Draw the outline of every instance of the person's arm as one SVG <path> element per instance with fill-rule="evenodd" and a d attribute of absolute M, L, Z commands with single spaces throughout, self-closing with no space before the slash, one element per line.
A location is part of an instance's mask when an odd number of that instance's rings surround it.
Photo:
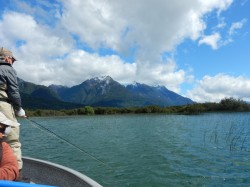
<path fill-rule="evenodd" d="M 0 169 L 0 180 L 9 180 L 13 181 L 17 179 L 19 175 L 18 163 L 16 158 L 14 154 L 12 149 L 11 148 L 6 142 L 2 142 L 2 157 Z"/>
<path fill-rule="evenodd" d="M 8 68 L 10 68 L 7 75 L 6 74 L 7 92 L 8 97 L 12 104 L 14 109 L 17 111 L 19 111 L 21 108 L 21 96 L 20 96 L 18 84 L 17 79 L 16 71 L 11 67 Z"/>

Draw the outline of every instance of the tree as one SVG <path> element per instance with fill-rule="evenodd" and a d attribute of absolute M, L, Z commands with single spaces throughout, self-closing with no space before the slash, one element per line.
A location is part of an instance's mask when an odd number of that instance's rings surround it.
<path fill-rule="evenodd" d="M 85 114 L 88 115 L 94 115 L 95 113 L 94 108 L 90 106 L 86 106 L 84 107 L 85 111 Z"/>
<path fill-rule="evenodd" d="M 247 103 L 239 99 L 238 100 L 231 97 L 230 98 L 226 98 L 221 100 L 222 101 L 218 104 L 220 104 L 220 108 L 221 110 L 230 111 L 248 111 L 250 107 L 249 106 Z"/>

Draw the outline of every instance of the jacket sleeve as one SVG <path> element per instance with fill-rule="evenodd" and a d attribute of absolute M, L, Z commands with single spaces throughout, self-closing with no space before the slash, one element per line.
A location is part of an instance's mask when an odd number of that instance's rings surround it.
<path fill-rule="evenodd" d="M 21 107 L 21 99 L 20 95 L 19 90 L 17 79 L 17 75 L 15 70 L 11 67 L 10 71 L 9 72 L 7 78 L 6 76 L 7 86 L 7 93 L 8 97 L 10 100 L 15 110 L 19 110 Z"/>
<path fill-rule="evenodd" d="M 0 169 L 0 180 L 15 180 L 17 179 L 19 174 L 18 163 L 16 158 L 10 146 L 5 142 L 3 142 L 2 145 L 2 157 Z"/>

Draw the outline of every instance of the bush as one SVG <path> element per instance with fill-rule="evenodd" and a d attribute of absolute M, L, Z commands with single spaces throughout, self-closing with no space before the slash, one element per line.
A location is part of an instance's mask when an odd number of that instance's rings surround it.
<path fill-rule="evenodd" d="M 230 98 L 226 98 L 221 100 L 219 104 L 219 109 L 225 111 L 249 111 L 250 107 L 248 106 L 250 105 L 245 102 L 239 99 L 238 100 L 231 97 Z"/>

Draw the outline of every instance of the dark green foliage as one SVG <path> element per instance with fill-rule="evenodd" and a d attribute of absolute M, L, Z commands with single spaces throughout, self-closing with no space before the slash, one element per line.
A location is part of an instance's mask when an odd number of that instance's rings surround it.
<path fill-rule="evenodd" d="M 226 98 L 217 103 L 197 103 L 190 105 L 179 106 L 163 107 L 157 106 L 135 107 L 126 108 L 108 107 L 100 107 L 86 106 L 72 109 L 54 110 L 28 110 L 27 113 L 28 116 L 53 116 L 74 115 L 98 115 L 121 114 L 143 114 L 156 113 L 173 114 L 177 114 L 194 115 L 206 112 L 222 112 L 226 111 L 231 112 L 250 112 L 250 105 L 242 100 L 231 98 Z"/>
<path fill-rule="evenodd" d="M 80 115 L 91 115 L 95 114 L 95 113 L 94 109 L 90 106 L 84 106 L 86 107 L 77 109 L 77 114 Z"/>
<path fill-rule="evenodd" d="M 245 111 L 249 110 L 249 104 L 248 104 L 245 102 L 239 99 L 237 100 L 231 97 L 230 98 L 226 98 L 222 100 L 221 101 L 219 104 L 219 110 L 226 111 Z"/>
<path fill-rule="evenodd" d="M 26 113 L 27 116 L 63 116 L 68 115 L 62 111 L 52 110 L 35 110 L 33 111 L 27 110 Z"/>

